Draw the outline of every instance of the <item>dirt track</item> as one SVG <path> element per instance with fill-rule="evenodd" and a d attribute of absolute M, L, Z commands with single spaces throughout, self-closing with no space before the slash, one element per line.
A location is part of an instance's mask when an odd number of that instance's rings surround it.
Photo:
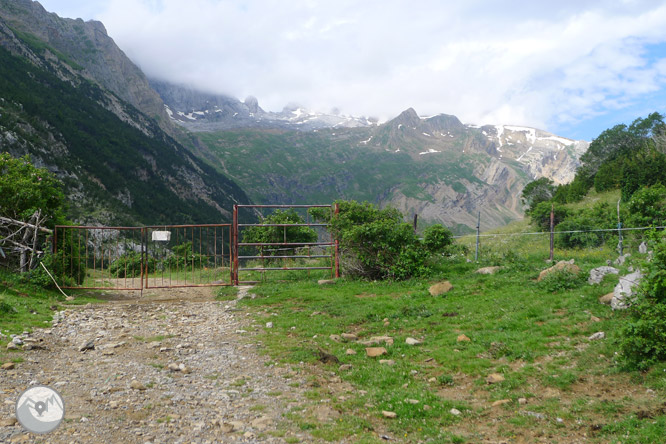
<path fill-rule="evenodd" d="M 11 425 L 16 399 L 23 390 L 34 384 L 48 385 L 59 391 L 65 401 L 66 419 L 55 431 L 43 436 L 45 442 L 63 443 L 78 442 L 137 443 L 156 442 L 251 442 L 280 443 L 289 438 L 309 442 L 308 438 L 284 419 L 285 413 L 302 404 L 305 379 L 303 375 L 284 367 L 276 366 L 258 353 L 251 336 L 256 328 L 245 314 L 237 312 L 236 301 L 214 301 L 211 288 L 152 289 L 144 292 L 105 293 L 108 303 L 71 308 L 59 313 L 53 326 L 24 336 L 24 342 L 34 348 L 21 354 L 24 361 L 17 364 L 15 369 L 3 371 L 0 386 L 3 403 L 0 407 L 0 417 L 5 421 L 0 429 L 0 442 L 33 442 L 36 436 L 25 432 L 19 424 Z M 92 339 L 95 349 L 80 351 L 81 346 Z"/>

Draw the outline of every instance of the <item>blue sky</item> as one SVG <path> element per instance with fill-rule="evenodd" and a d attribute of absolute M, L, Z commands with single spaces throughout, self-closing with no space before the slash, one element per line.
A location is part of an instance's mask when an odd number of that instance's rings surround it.
<path fill-rule="evenodd" d="M 560 0 L 556 2 L 513 0 L 365 0 L 307 0 L 296 2 L 271 0 L 41 0 L 43 7 L 63 17 L 101 20 L 116 43 L 149 76 L 243 99 L 249 95 L 257 97 L 263 109 L 276 111 L 293 102 L 319 112 L 338 108 L 342 113 L 390 119 L 411 106 L 422 116 L 444 113 L 457 115 L 464 123 L 525 125 L 540 128 L 568 138 L 591 140 L 603 130 L 656 111 L 666 114 L 666 2 L 650 0 Z"/>

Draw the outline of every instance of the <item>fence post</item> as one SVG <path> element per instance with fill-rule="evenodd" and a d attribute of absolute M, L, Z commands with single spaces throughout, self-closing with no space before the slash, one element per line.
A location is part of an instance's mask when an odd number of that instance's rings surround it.
<path fill-rule="evenodd" d="M 554 204 L 551 205 L 550 222 L 550 251 L 549 260 L 553 262 L 554 254 Z"/>
<path fill-rule="evenodd" d="M 238 255 L 239 257 L 238 244 L 238 205 L 234 205 L 233 208 L 231 235 L 232 239 L 231 244 L 231 252 L 230 265 L 231 273 L 232 285 L 239 286 L 239 277 L 238 272 L 239 262 Z"/>
<path fill-rule="evenodd" d="M 475 261 L 476 262 L 478 262 L 479 241 L 480 233 L 480 212 L 478 212 L 477 226 L 476 229 L 477 229 L 476 240 Z"/>
<path fill-rule="evenodd" d="M 340 276 L 339 265 L 339 240 L 335 238 L 335 252 L 334 250 L 335 258 L 335 278 L 339 278 Z M 335 202 L 334 207 L 334 215 L 338 215 L 339 213 L 339 204 Z"/>
<path fill-rule="evenodd" d="M 618 230 L 618 235 L 619 239 L 618 244 L 619 255 L 623 257 L 623 241 L 621 228 L 622 226 L 620 218 L 620 206 L 621 196 L 617 203 L 617 212 L 618 222 L 617 226 Z"/>

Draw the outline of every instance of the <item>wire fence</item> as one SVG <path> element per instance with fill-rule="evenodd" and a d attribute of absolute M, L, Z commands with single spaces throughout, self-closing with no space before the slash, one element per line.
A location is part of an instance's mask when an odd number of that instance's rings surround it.
<path fill-rule="evenodd" d="M 606 257 L 638 252 L 640 244 L 644 241 L 645 237 L 641 232 L 665 230 L 666 226 L 647 226 L 641 227 L 595 228 L 574 230 L 528 231 L 488 233 L 481 233 L 451 236 L 466 249 L 464 254 L 469 257 L 473 256 L 474 261 L 485 261 L 489 259 L 496 259 L 508 256 L 541 256 L 552 260 L 559 256 L 563 258 L 575 255 L 583 256 L 598 255 Z M 571 236 L 577 236 L 572 242 Z M 584 237 L 590 235 L 588 239 Z"/>

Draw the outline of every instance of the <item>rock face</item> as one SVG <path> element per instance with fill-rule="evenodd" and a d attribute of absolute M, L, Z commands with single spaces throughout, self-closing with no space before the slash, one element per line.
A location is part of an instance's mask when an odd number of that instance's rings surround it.
<path fill-rule="evenodd" d="M 79 74 L 97 83 L 151 117 L 158 117 L 164 130 L 171 131 L 172 127 L 164 108 L 162 99 L 150 86 L 144 74 L 123 52 L 108 35 L 102 22 L 92 20 L 85 22 L 80 19 L 59 18 L 56 14 L 47 12 L 39 3 L 28 0 L 4 0 L 0 5 L 0 17 L 16 29 L 36 36 L 54 49 L 65 55 L 75 64 Z"/>
<path fill-rule="evenodd" d="M 594 269 L 590 271 L 590 277 L 588 278 L 588 282 L 590 285 L 599 284 L 602 280 L 605 275 L 610 274 L 618 274 L 619 270 L 613 267 L 607 266 L 603 266 Z"/>
<path fill-rule="evenodd" d="M 632 297 L 635 292 L 635 288 L 640 282 L 643 276 L 639 269 L 638 270 L 630 274 L 620 278 L 619 282 L 616 286 L 610 303 L 613 310 L 624 309 L 628 308 L 631 304 Z"/>

